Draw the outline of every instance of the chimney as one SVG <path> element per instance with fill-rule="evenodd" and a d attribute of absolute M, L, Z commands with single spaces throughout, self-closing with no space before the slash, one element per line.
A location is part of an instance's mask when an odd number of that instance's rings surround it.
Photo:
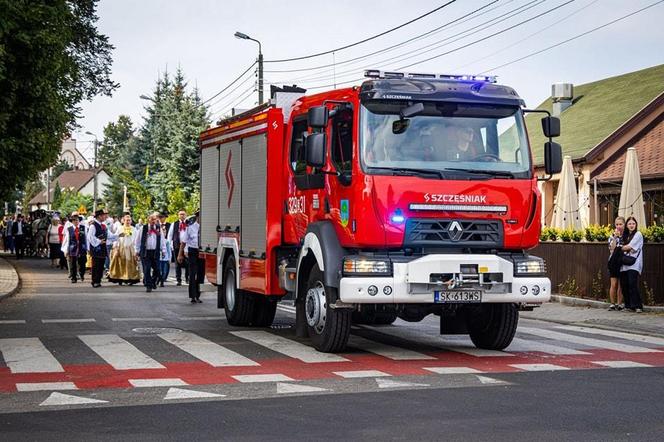
<path fill-rule="evenodd" d="M 559 117 L 563 111 L 572 105 L 573 93 L 573 85 L 570 83 L 554 83 L 552 86 L 553 114 L 553 116 Z"/>

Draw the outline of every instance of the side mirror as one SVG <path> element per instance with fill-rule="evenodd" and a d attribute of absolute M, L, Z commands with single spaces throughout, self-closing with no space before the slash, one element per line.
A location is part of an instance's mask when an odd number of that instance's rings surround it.
<path fill-rule="evenodd" d="M 544 146 L 544 150 L 545 170 L 546 174 L 551 175 L 561 172 L 562 168 L 562 149 L 559 143 L 552 142 L 546 142 Z"/>
<path fill-rule="evenodd" d="M 542 127 L 544 135 L 548 138 L 558 137 L 560 134 L 560 118 L 548 116 L 541 119 Z"/>
<path fill-rule="evenodd" d="M 306 162 L 308 166 L 316 168 L 321 168 L 325 166 L 326 142 L 326 133 L 312 133 L 307 136 L 305 140 L 306 158 Z"/>
<path fill-rule="evenodd" d="M 329 118 L 329 111 L 327 107 L 323 106 L 317 106 L 309 109 L 308 111 L 307 118 L 308 126 L 314 128 L 319 129 L 324 128 L 327 126 Z"/>

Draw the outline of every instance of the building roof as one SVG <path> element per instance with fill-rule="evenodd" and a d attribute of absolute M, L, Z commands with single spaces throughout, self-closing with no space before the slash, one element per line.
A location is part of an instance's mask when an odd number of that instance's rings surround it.
<path fill-rule="evenodd" d="M 53 193 L 55 189 L 56 183 L 58 183 L 61 190 L 69 190 L 73 189 L 79 191 L 94 178 L 94 169 L 85 169 L 83 170 L 76 170 L 66 171 L 53 180 L 50 186 L 50 192 L 51 196 L 50 201 L 53 201 Z M 45 189 L 30 200 L 29 205 L 47 204 L 47 195 Z M 99 168 L 99 172 L 103 171 Z"/>
<path fill-rule="evenodd" d="M 664 147 L 664 117 L 659 122 L 631 147 L 636 148 L 641 178 L 646 179 L 660 178 L 664 176 L 664 155 L 661 154 Z M 625 168 L 626 154 L 627 149 L 621 149 L 618 154 L 619 156 L 612 161 L 606 161 L 607 167 L 600 171 L 595 177 L 601 181 L 622 181 Z"/>
<path fill-rule="evenodd" d="M 562 146 L 564 155 L 569 155 L 575 160 L 583 157 L 596 146 L 613 133 L 642 109 L 664 92 L 664 64 L 582 85 L 574 85 L 574 93 L 573 104 L 560 114 L 561 126 L 561 136 L 554 140 Z M 543 136 L 540 122 L 542 114 L 530 114 L 525 118 L 536 166 L 543 164 L 543 146 L 547 139 Z M 537 108 L 552 111 L 552 98 L 541 103 Z"/>

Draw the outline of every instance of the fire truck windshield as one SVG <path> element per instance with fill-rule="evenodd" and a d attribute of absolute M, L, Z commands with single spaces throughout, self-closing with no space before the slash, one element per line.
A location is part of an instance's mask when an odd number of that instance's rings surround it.
<path fill-rule="evenodd" d="M 424 109 L 406 120 L 399 113 L 413 103 L 390 101 L 369 101 L 362 104 L 360 138 L 362 164 L 366 173 L 394 175 L 399 171 L 408 170 L 415 174 L 420 169 L 424 176 L 435 177 L 438 171 L 440 177 L 466 175 L 474 177 L 481 176 L 488 178 L 531 178 L 530 154 L 521 110 L 517 107 L 439 102 L 424 102 Z"/>

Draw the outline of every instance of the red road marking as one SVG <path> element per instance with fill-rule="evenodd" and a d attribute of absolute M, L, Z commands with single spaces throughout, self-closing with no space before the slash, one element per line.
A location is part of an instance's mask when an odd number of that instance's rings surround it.
<path fill-rule="evenodd" d="M 270 374 L 279 373 L 297 380 L 330 379 L 341 379 L 332 372 L 338 371 L 377 370 L 394 376 L 413 375 L 437 375 L 422 367 L 469 367 L 484 373 L 502 373 L 523 371 L 509 365 L 543 363 L 552 364 L 573 369 L 607 369 L 591 361 L 627 360 L 664 368 L 664 353 L 648 353 L 628 354 L 611 350 L 588 350 L 589 355 L 552 355 L 535 352 L 512 353 L 514 356 L 477 357 L 452 351 L 428 352 L 436 360 L 395 361 L 375 354 L 342 354 L 351 362 L 341 362 L 308 364 L 292 358 L 276 358 L 259 360 L 260 366 L 252 367 L 213 367 L 203 362 L 179 362 L 163 363 L 164 369 L 153 369 L 116 370 L 108 364 L 64 365 L 65 372 L 55 373 L 26 373 L 12 374 L 7 367 L 0 367 L 0 392 L 16 392 L 16 383 L 57 382 L 72 382 L 80 389 L 121 388 L 133 388 L 128 379 L 179 378 L 191 385 L 238 383 L 232 375 Z"/>

